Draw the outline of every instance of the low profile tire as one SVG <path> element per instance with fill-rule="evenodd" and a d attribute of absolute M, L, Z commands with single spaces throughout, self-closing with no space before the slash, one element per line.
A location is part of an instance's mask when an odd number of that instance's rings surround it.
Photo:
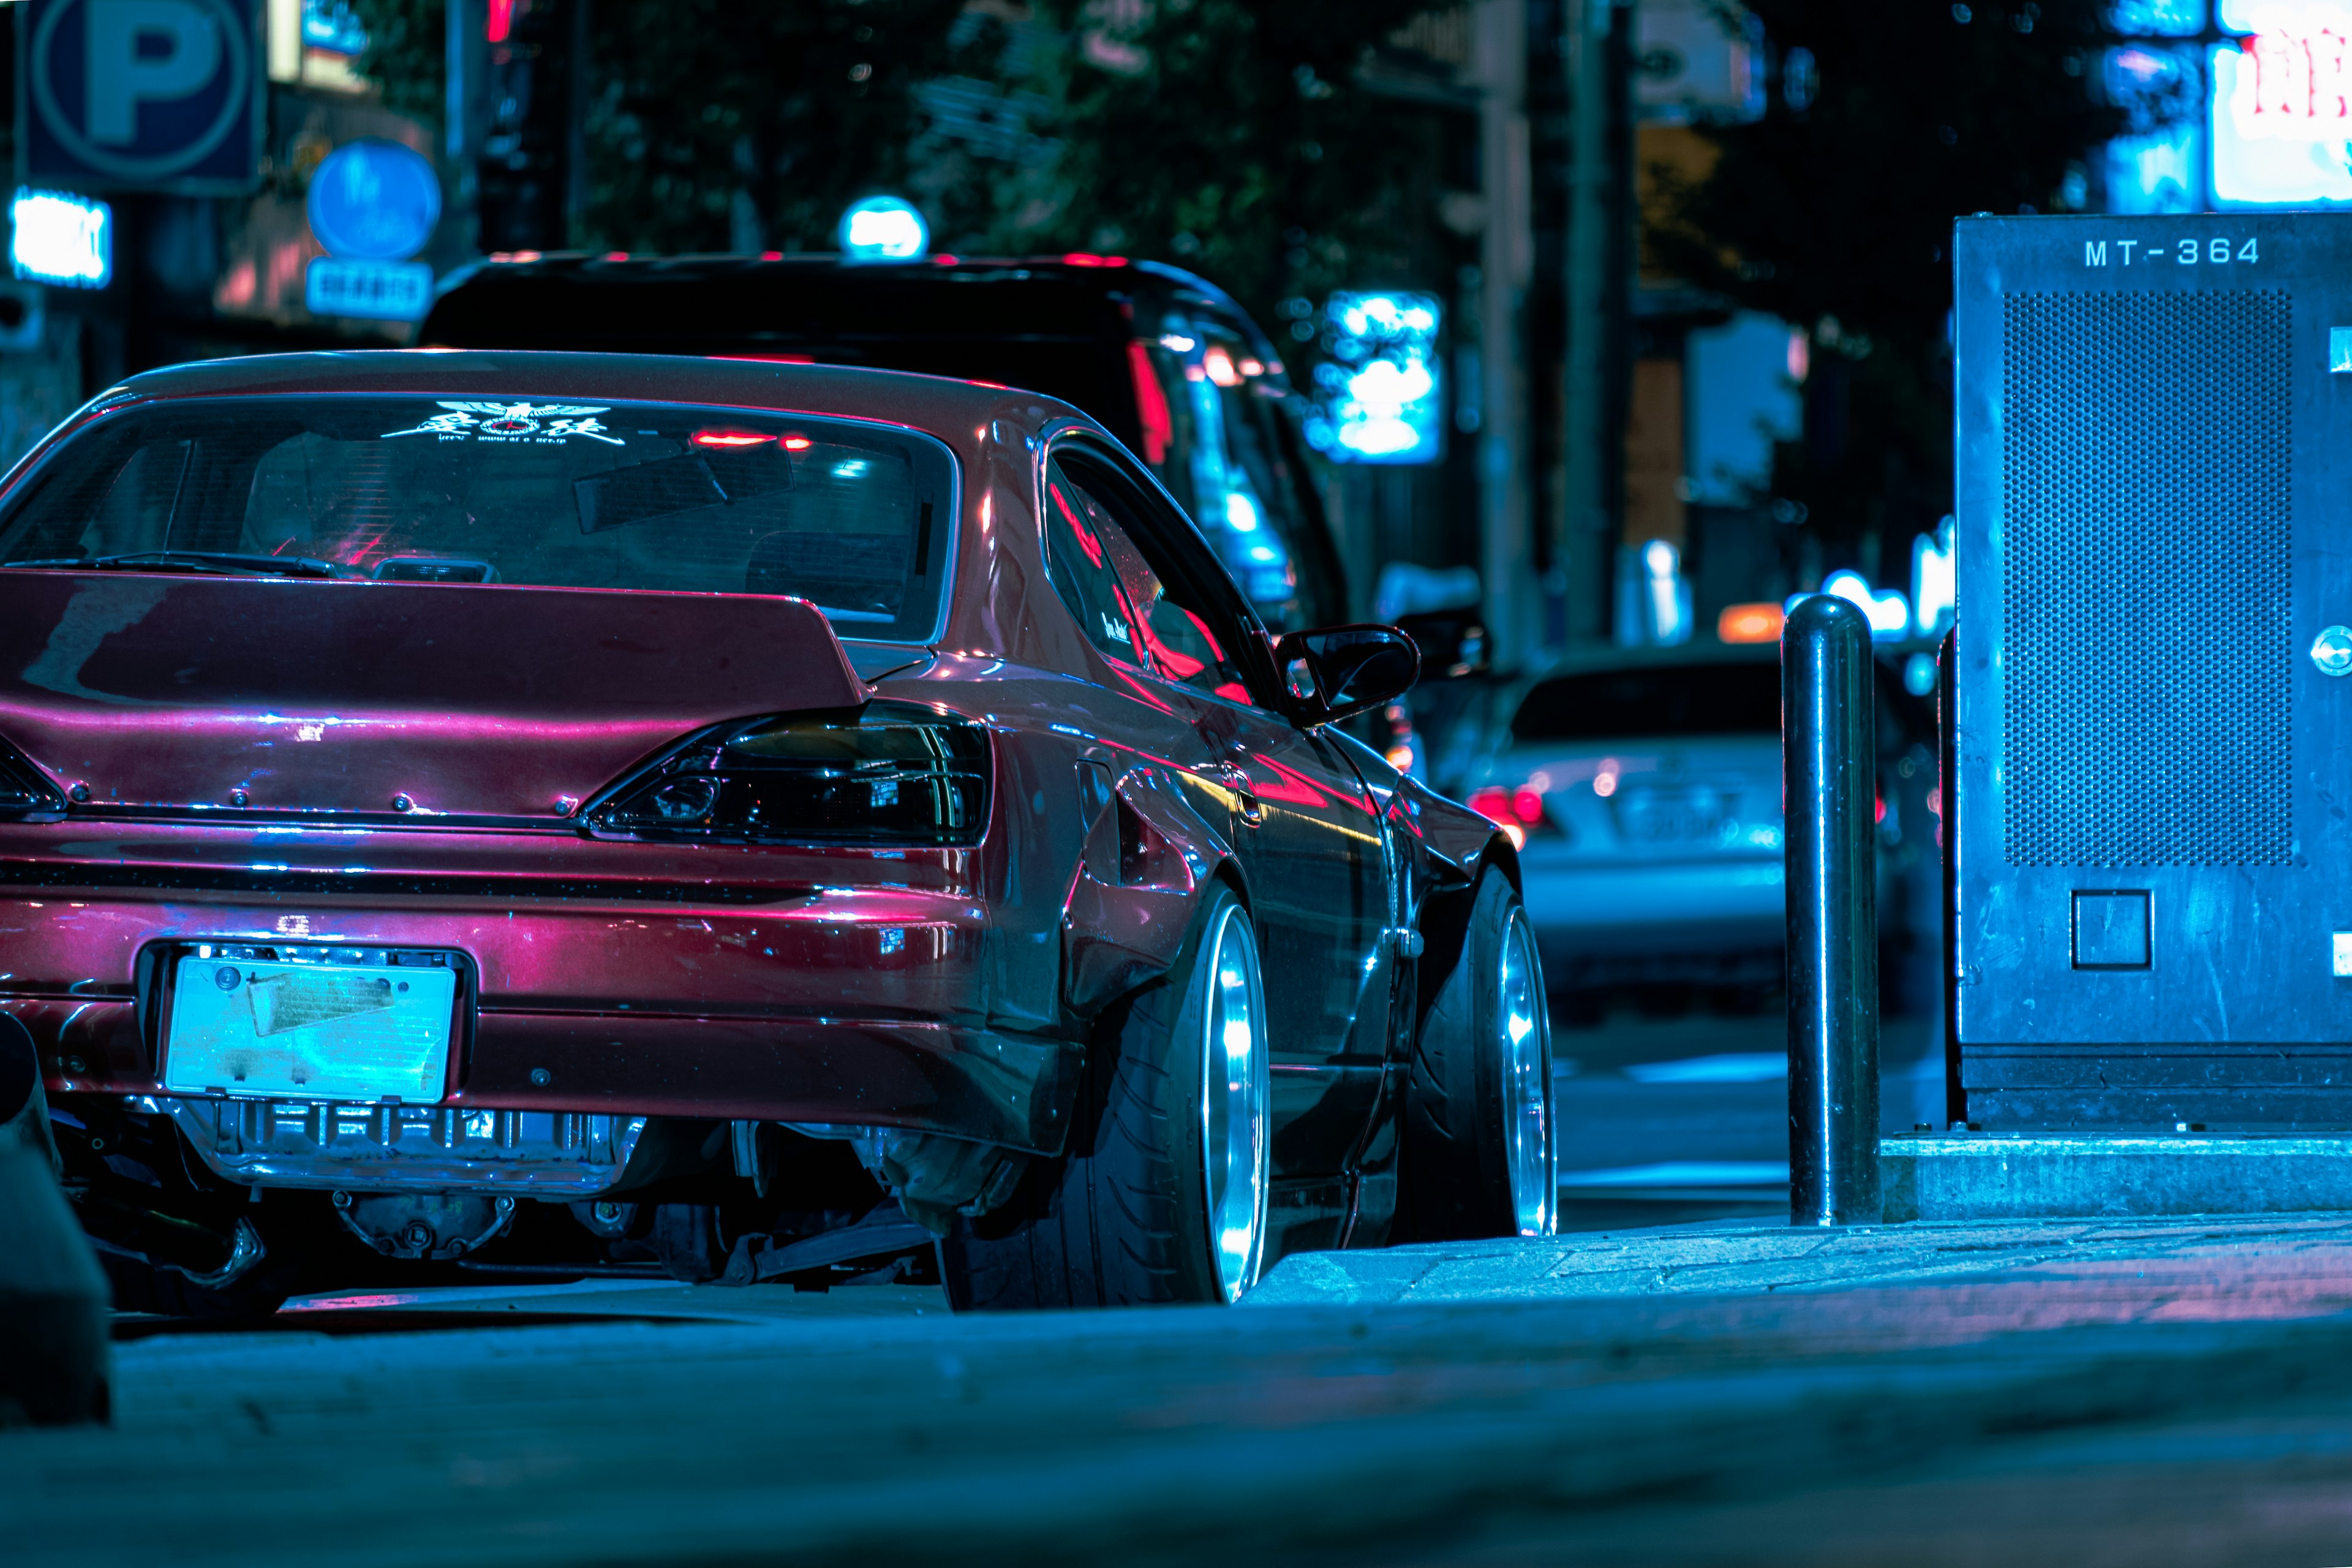
<path fill-rule="evenodd" d="M 1253 925 L 1234 894 L 1221 886 L 1203 901 L 1171 973 L 1111 1007 L 1098 1025 L 1069 1150 L 1059 1161 L 1036 1164 L 1005 1208 L 976 1221 L 961 1219 L 939 1248 L 950 1300 L 958 1311 L 1234 1300 L 1255 1282 L 1264 1258 L 1272 1131 L 1263 983 Z"/>
<path fill-rule="evenodd" d="M 1476 884 L 1459 958 L 1425 1015 L 1414 1047 L 1401 1156 L 1407 1238 L 1428 1241 L 1549 1234 L 1553 1229 L 1556 1194 L 1550 1108 L 1550 1043 L 1543 980 L 1533 935 L 1517 895 L 1503 872 L 1489 867 Z"/>

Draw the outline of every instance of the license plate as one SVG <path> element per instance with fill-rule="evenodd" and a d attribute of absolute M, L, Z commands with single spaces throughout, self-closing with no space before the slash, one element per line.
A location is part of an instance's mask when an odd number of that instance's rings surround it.
<path fill-rule="evenodd" d="M 1622 791 L 1614 804 L 1622 835 L 1630 841 L 1656 844 L 1709 842 L 1721 838 L 1736 810 L 1737 797 L 1711 789 L 1641 788 Z"/>
<path fill-rule="evenodd" d="M 179 956 L 173 969 L 172 1002 L 164 1045 L 163 1081 L 166 1089 L 185 1093 L 223 1092 L 235 1097 L 437 1102 L 445 1093 L 458 975 L 453 965 L 427 963 L 394 963 L 387 952 L 353 955 L 380 962 L 339 962 L 288 957 L 283 949 L 204 947 Z"/>

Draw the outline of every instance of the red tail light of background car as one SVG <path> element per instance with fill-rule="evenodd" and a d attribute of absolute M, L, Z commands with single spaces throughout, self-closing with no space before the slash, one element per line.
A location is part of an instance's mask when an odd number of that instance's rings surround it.
<path fill-rule="evenodd" d="M 1472 809 L 1502 827 L 1516 847 L 1523 847 L 1530 836 L 1563 837 L 1565 830 L 1546 809 L 1545 792 L 1530 781 L 1513 787 L 1488 785 L 1473 791 L 1466 801 Z"/>

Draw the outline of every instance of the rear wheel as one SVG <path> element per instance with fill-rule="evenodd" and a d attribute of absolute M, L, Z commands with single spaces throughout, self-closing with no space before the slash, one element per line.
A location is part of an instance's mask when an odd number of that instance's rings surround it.
<path fill-rule="evenodd" d="M 1550 1044 L 1543 981 L 1533 936 L 1518 896 L 1505 875 L 1491 868 L 1483 872 L 1475 892 L 1460 956 L 1424 1017 L 1416 1043 L 1405 1119 L 1402 1163 L 1405 1228 L 1415 1241 L 1551 1233 L 1556 1198 L 1550 1110 Z"/>
<path fill-rule="evenodd" d="M 1097 1030 L 1078 1119 L 1064 1158 L 1034 1166 L 1010 1205 L 981 1220 L 961 1220 L 940 1246 L 947 1289 L 957 1310 L 1234 1300 L 1255 1282 L 1264 1258 L 1271 1133 L 1263 984 L 1252 922 L 1232 891 L 1219 887 L 1205 901 L 1168 977 L 1139 991 L 1107 1013 Z"/>

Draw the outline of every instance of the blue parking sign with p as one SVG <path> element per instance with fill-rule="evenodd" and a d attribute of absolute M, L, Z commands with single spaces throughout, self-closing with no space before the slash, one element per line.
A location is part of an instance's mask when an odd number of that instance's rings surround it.
<path fill-rule="evenodd" d="M 18 142 L 26 180 L 88 188 L 141 189 L 200 194 L 250 189 L 257 179 L 264 88 L 258 13 L 252 0 L 26 0 L 18 10 Z"/>

